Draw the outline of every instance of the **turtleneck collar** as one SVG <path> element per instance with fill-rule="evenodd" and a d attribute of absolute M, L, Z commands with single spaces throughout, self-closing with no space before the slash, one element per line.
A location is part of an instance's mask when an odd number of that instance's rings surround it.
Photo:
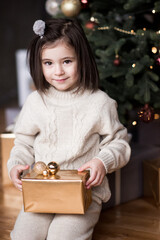
<path fill-rule="evenodd" d="M 52 97 L 56 97 L 58 99 L 64 99 L 68 100 L 66 99 L 71 99 L 75 98 L 79 95 L 81 95 L 81 94 L 80 92 L 76 92 L 77 88 L 77 87 L 71 90 L 67 91 L 60 91 L 55 88 L 51 86 L 48 91 L 49 96 Z"/>
<path fill-rule="evenodd" d="M 81 99 L 82 99 L 91 94 L 91 91 L 88 90 L 82 91 L 81 90 L 77 92 L 76 93 L 77 87 L 71 90 L 67 91 L 60 91 L 51 86 L 48 90 L 45 95 L 46 95 L 46 97 L 50 99 L 52 102 L 54 99 L 54 103 L 57 105 L 62 105 L 60 104 L 67 105 L 71 103 L 73 104 L 74 103 Z"/>

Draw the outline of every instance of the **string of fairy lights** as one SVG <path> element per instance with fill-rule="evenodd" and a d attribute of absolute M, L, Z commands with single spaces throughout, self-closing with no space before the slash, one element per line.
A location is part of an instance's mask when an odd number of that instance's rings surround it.
<path fill-rule="evenodd" d="M 125 30 L 121 28 L 115 27 L 105 26 L 101 26 L 97 28 L 99 31 L 103 31 L 113 29 L 116 31 L 120 32 L 121 33 L 130 35 L 139 36 L 139 35 L 143 36 L 145 35 L 145 31 L 147 31 L 146 27 L 145 29 L 144 27 L 141 32 L 136 33 L 133 29 L 129 31 L 127 30 Z M 93 17 L 93 15 L 90 19 L 90 21 L 95 23 L 99 23 L 98 19 Z M 158 51 L 157 47 L 153 46 L 151 50 L 153 54 L 156 54 Z M 160 30 L 159 30 L 155 32 L 156 34 L 160 35 Z M 153 9 L 152 12 L 154 15 L 156 12 L 156 10 Z M 136 65 L 134 62 L 132 65 L 133 69 Z M 150 69 L 153 69 L 153 66 L 150 66 Z M 132 16 L 129 16 L 129 18 L 132 18 Z"/>
<path fill-rule="evenodd" d="M 115 30 L 126 34 L 135 35 L 137 34 L 133 31 L 135 30 L 128 31 L 115 27 L 113 27 L 114 31 Z M 111 29 L 111 27 L 107 26 L 103 26 L 105 27 L 98 27 L 98 30 L 107 30 Z"/>
<path fill-rule="evenodd" d="M 138 35 L 134 30 L 132 30 L 128 31 L 117 27 L 113 27 L 113 29 L 117 31 L 125 34 L 134 35 Z M 108 30 L 112 28 L 108 26 L 103 26 L 105 27 L 98 27 L 98 30 Z M 160 30 L 159 29 L 156 33 L 156 34 L 160 34 Z M 148 29 L 144 28 L 143 27 L 143 31 L 147 31 L 146 30 Z M 140 33 L 142 34 L 138 34 L 141 35 L 143 36 L 144 34 L 144 32 Z"/>
<path fill-rule="evenodd" d="M 129 31 L 116 27 L 114 27 L 112 28 L 116 31 L 126 34 L 131 35 L 139 35 L 144 36 L 145 33 L 143 33 L 148 29 L 144 28 L 141 30 L 145 31 L 140 33 L 136 33 L 133 29 Z M 112 27 L 108 26 L 101 26 L 103 27 L 98 27 L 98 30 L 110 30 Z M 93 15 L 90 19 L 91 22 L 94 22 L 99 23 L 98 19 L 93 17 Z M 160 34 L 160 30 L 156 31 L 155 33 L 159 35 Z M 156 13 L 156 11 L 154 10 L 152 10 L 152 13 Z M 128 17 L 131 18 L 131 16 Z"/>

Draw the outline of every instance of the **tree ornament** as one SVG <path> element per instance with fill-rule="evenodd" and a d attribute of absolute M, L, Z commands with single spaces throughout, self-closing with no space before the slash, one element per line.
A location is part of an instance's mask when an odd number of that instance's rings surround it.
<path fill-rule="evenodd" d="M 48 162 L 47 168 L 52 175 L 55 175 L 57 173 L 59 169 L 59 165 L 55 162 L 50 162 L 49 164 Z"/>
<path fill-rule="evenodd" d="M 155 60 L 155 63 L 159 68 L 160 64 L 160 55 L 158 55 Z"/>
<path fill-rule="evenodd" d="M 61 9 L 64 15 L 68 17 L 74 17 L 78 15 L 81 9 L 81 2 L 78 0 L 63 0 L 61 4 Z"/>
<path fill-rule="evenodd" d="M 138 115 L 141 121 L 146 122 L 144 123 L 148 123 L 154 120 L 154 112 L 153 108 L 149 106 L 150 105 L 146 103 L 144 106 L 145 107 L 142 107 L 138 113 Z"/>
<path fill-rule="evenodd" d="M 84 9 L 88 8 L 89 6 L 89 1 L 87 0 L 81 0 L 81 8 Z"/>
<path fill-rule="evenodd" d="M 43 174 L 43 171 L 46 170 L 46 164 L 44 162 L 40 161 L 39 161 L 37 162 L 36 162 L 33 168 L 34 171 L 38 174 Z"/>
<path fill-rule="evenodd" d="M 45 8 L 48 14 L 50 14 L 52 16 L 57 15 L 60 11 L 60 6 L 61 0 L 47 0 L 45 6 Z"/>
<path fill-rule="evenodd" d="M 96 22 L 92 21 L 88 21 L 85 25 L 86 28 L 89 29 L 94 29 L 94 27 L 98 24 Z"/>
<path fill-rule="evenodd" d="M 119 60 L 119 55 L 117 53 L 113 62 L 115 66 L 119 66 L 121 63 L 120 58 Z"/>

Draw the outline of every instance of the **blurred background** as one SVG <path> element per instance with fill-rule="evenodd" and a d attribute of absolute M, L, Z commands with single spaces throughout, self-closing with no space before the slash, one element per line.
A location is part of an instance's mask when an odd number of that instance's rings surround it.
<path fill-rule="evenodd" d="M 32 27 L 33 23 L 37 18 L 41 18 L 45 19 L 47 14 L 44 7 L 45 3 L 45 0 L 37 0 L 33 1 L 29 0 L 25 1 L 21 1 L 17 0 L 13 1 L 9 0 L 10 1 L 3 1 L 0 8 L 0 32 L 1 30 L 0 39 L 0 51 L 1 55 L 0 60 L 0 107 L 17 105 L 18 101 L 18 89 L 17 85 L 18 81 L 17 78 L 16 55 L 16 51 L 20 49 L 26 49 L 33 35 Z"/>

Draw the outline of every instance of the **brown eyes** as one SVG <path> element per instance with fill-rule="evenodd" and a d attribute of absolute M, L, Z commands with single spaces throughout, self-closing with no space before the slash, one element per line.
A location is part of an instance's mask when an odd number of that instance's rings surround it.
<path fill-rule="evenodd" d="M 55 63 L 52 62 L 50 61 L 46 61 L 42 63 L 47 66 L 50 66 Z M 71 60 L 64 60 L 63 64 L 68 64 L 72 62 Z"/>
<path fill-rule="evenodd" d="M 43 63 L 48 66 L 52 65 L 52 62 L 48 61 Z"/>
<path fill-rule="evenodd" d="M 71 60 L 65 60 L 64 63 L 68 64 L 72 62 Z"/>

